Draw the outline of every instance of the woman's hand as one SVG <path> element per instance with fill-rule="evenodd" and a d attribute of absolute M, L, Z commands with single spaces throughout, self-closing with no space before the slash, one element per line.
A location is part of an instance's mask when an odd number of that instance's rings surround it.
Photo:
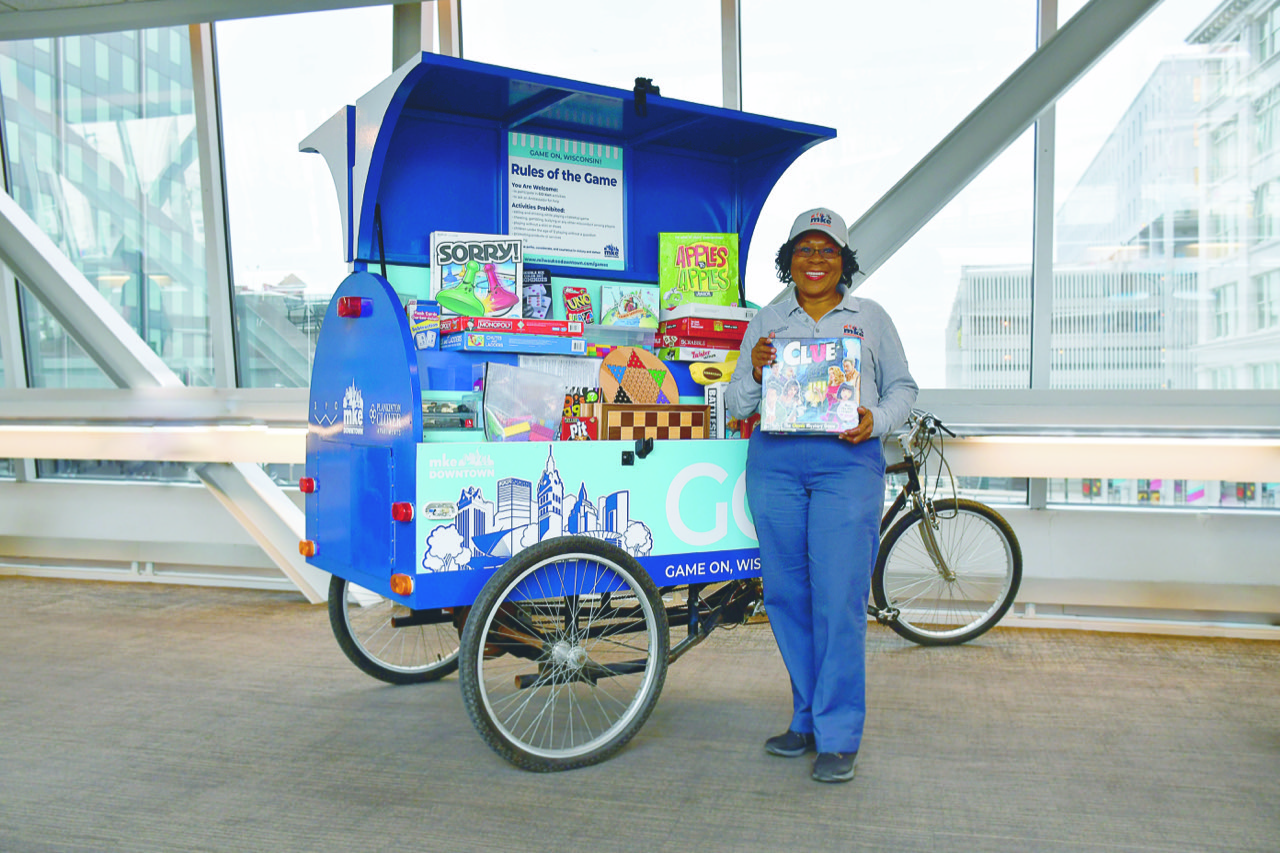
<path fill-rule="evenodd" d="M 856 444 L 865 441 L 871 437 L 873 426 L 873 415 L 866 407 L 858 406 L 859 423 L 856 427 L 838 434 L 840 439 Z"/>
<path fill-rule="evenodd" d="M 751 351 L 751 357 L 753 369 L 752 376 L 757 383 L 762 383 L 762 367 L 775 363 L 776 355 L 776 350 L 772 343 L 773 333 L 766 337 L 761 337 Z"/>

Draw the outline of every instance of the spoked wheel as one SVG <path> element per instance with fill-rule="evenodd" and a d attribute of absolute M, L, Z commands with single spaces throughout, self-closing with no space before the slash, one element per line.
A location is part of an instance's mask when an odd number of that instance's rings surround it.
<path fill-rule="evenodd" d="M 609 758 L 631 739 L 647 719 L 661 692 L 668 662 L 669 636 L 666 614 L 653 581 L 628 553 L 593 537 L 573 536 L 540 542 L 514 556 L 486 583 L 469 614 L 462 638 L 460 681 L 468 713 L 484 741 L 500 755 L 521 768 L 545 772 L 592 765 Z"/>
<path fill-rule="evenodd" d="M 365 673 L 388 683 L 405 684 L 435 681 L 458 669 L 459 636 L 453 621 L 436 624 L 417 624 L 397 628 L 391 620 L 409 617 L 413 610 L 333 575 L 330 585 L 328 605 L 331 626 L 340 647 L 350 660 Z"/>
<path fill-rule="evenodd" d="M 971 500 L 936 500 L 935 504 L 937 527 L 933 535 L 944 564 L 941 568 L 927 549 L 922 528 L 924 522 L 920 510 L 912 510 L 895 524 L 882 541 L 872 581 L 872 593 L 878 608 L 899 611 L 889 624 L 897 634 L 922 645 L 957 645 L 985 633 L 1005 615 L 1018 591 L 1023 560 L 1017 539 L 1007 522 L 991 508 Z"/>

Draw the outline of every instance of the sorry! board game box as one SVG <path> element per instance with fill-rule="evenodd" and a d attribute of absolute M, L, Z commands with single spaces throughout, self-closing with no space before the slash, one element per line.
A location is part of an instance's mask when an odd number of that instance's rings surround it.
<path fill-rule="evenodd" d="M 762 370 L 761 428 L 767 431 L 794 433 L 837 433 L 856 427 L 859 420 L 861 357 L 861 339 L 854 337 L 815 339 L 775 339 L 776 361 Z"/>
<path fill-rule="evenodd" d="M 431 232 L 431 298 L 440 304 L 442 316 L 498 317 L 522 317 L 521 300 L 523 289 L 523 244 L 521 238 L 503 235 L 438 232 Z"/>

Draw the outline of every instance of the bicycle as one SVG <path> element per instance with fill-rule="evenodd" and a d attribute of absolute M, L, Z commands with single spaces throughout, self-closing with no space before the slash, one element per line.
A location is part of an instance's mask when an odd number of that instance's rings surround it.
<path fill-rule="evenodd" d="M 922 645 L 957 645 L 976 638 L 997 624 L 1014 602 L 1021 582 L 1022 556 L 1018 540 L 1008 522 L 995 509 L 976 501 L 960 498 L 943 453 L 941 434 L 956 437 L 935 415 L 913 410 L 906 431 L 899 435 L 904 461 L 886 467 L 886 475 L 905 474 L 907 479 L 882 518 L 880 528 L 881 542 L 872 580 L 868 614 L 903 637 Z M 940 472 L 946 468 L 952 496 L 934 500 L 922 484 L 921 473 L 936 453 Z"/>

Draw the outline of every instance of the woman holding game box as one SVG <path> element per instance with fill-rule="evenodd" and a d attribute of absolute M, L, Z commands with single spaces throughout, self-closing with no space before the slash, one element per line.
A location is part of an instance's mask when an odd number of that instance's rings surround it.
<path fill-rule="evenodd" d="M 878 526 L 884 499 L 884 458 L 879 438 L 904 423 L 918 394 L 897 331 L 883 307 L 852 295 L 851 281 L 858 268 L 843 219 L 825 207 L 801 213 L 776 258 L 779 279 L 793 285 L 782 300 L 761 309 L 749 324 L 725 400 L 733 417 L 747 418 L 760 407 L 765 368 L 777 361 L 776 339 L 857 338 L 861 347 L 860 369 L 855 372 L 860 396 L 857 425 L 840 433 L 809 435 L 756 430 L 750 438 L 746 470 L 747 495 L 759 540 L 766 610 L 792 684 L 793 712 L 787 731 L 766 741 L 765 750 L 772 755 L 794 758 L 816 750 L 811 778 L 827 783 L 852 780 L 866 715 L 865 680 L 866 603 L 879 541 Z"/>

